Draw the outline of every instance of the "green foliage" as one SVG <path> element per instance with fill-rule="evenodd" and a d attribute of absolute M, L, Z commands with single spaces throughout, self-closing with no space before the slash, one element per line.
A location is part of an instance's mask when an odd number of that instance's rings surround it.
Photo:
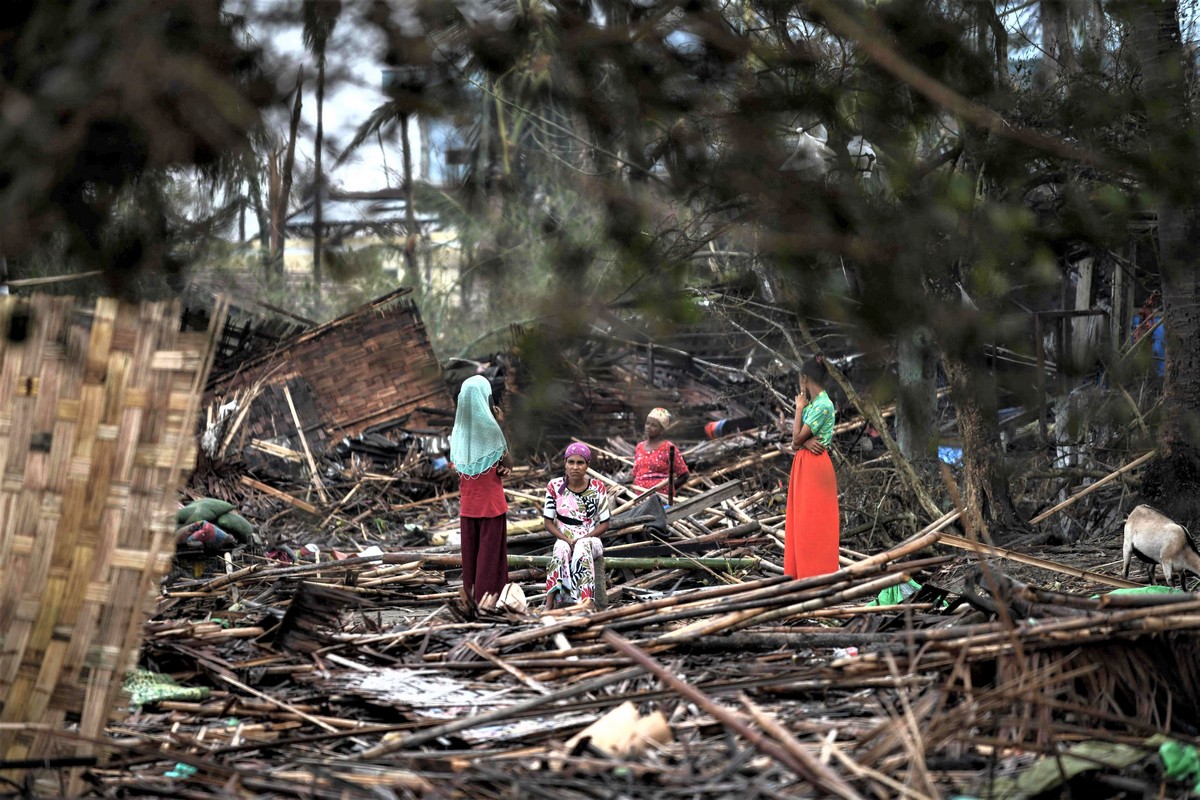
<path fill-rule="evenodd" d="M 65 269 L 104 270 L 110 292 L 135 286 L 138 274 L 178 272 L 170 257 L 173 225 L 167 212 L 157 200 L 165 169 L 214 164 L 223 154 L 243 149 L 258 119 L 258 108 L 269 99 L 270 87 L 256 70 L 257 56 L 242 45 L 232 21 L 222 14 L 219 0 L 116 0 L 85 9 L 71 0 L 8 3 L 0 29 L 0 73 L 10 114 L 0 132 L 0 251 L 19 265 L 57 256 Z M 125 205 L 129 197 L 152 202 Z"/>
<path fill-rule="evenodd" d="M 1054 306 L 1077 254 L 1113 260 L 1129 250 L 1130 222 L 1165 206 L 1194 210 L 1198 181 L 1197 137 L 1179 55 L 1154 35 L 1169 36 L 1175 6 L 1131 0 L 1069 20 L 1071 34 L 1044 54 L 1031 52 L 1044 32 L 1015 29 L 1039 16 L 987 5 L 896 1 L 862 4 L 700 1 L 681 5 L 496 3 L 486 15 L 449 3 L 369 4 L 339 18 L 341 3 L 304 2 L 299 9 L 307 45 L 324 58 L 335 23 L 369 25 L 379 61 L 405 75 L 349 144 L 361 147 L 421 117 L 453 121 L 467 144 L 461 186 L 412 185 L 415 210 L 439 218 L 439 235 L 367 247 L 347 240 L 322 252 L 340 287 L 274 285 L 268 300 L 320 320 L 391 288 L 389 267 L 413 255 L 421 276 L 419 300 L 435 346 L 444 356 L 505 349 L 518 340 L 532 364 L 556 364 L 546 353 L 587 332 L 603 305 L 624 304 L 664 327 L 708 314 L 679 289 L 740 277 L 798 314 L 846 321 L 864 349 L 883 353 L 895 336 L 929 328 L 944 354 L 978 356 L 986 345 L 1033 358 L 1029 310 Z M 8 247 L 72 268 L 209 263 L 214 252 L 200 245 L 228 230 L 234 208 L 179 186 L 176 167 L 224 165 L 231 180 L 266 185 L 260 161 L 243 158 L 258 129 L 255 60 L 219 1 L 166 3 L 167 17 L 194 14 L 191 24 L 145 30 L 146 51 L 122 47 L 123 21 L 146 0 L 120 0 L 89 21 L 53 22 L 69 3 L 27 4 L 3 44 L 8 82 L 30 97 L 33 107 L 0 150 L 0 192 Z M 85 30 L 99 41 L 101 67 L 74 55 Z M 802 135 L 825 129 L 825 147 L 799 159 Z M 1000 373 L 1001 389 L 1025 392 L 1029 375 Z M 870 142 L 876 158 L 867 163 L 849 147 L 860 136 Z M 185 244 L 186 219 L 206 222 Z M 148 91 L 157 115 L 133 102 Z M 1179 245 L 1166 255 L 1183 263 L 1188 249 Z M 182 82 L 182 97 L 171 94 L 168 78 Z"/>

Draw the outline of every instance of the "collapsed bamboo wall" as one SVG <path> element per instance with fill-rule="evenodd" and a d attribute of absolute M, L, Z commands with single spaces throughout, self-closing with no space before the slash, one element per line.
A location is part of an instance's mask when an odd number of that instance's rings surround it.
<path fill-rule="evenodd" d="M 185 469 L 194 464 L 194 428 L 200 394 L 210 365 L 214 330 L 219 330 L 221 313 L 208 333 L 180 333 L 178 303 L 129 304 L 102 298 L 92 306 L 68 297 L 0 297 L 0 308 L 0 602 L 0 759 L 19 759 L 91 754 L 117 702 L 124 672 L 133 663 L 154 588 L 170 566 L 173 508 Z M 69 723 L 79 736 L 62 738 Z"/>
<path fill-rule="evenodd" d="M 224 402 L 243 390 L 260 385 L 242 429 L 246 440 L 285 440 L 299 449 L 294 418 L 283 390 L 291 394 L 307 445 L 320 453 L 328 442 L 347 436 L 354 436 L 380 426 L 400 424 L 418 428 L 445 424 L 445 416 L 431 416 L 425 408 L 453 409 L 452 401 L 416 305 L 406 296 L 412 289 L 401 288 L 350 313 L 281 342 L 274 349 L 214 378 L 210 395 Z"/>

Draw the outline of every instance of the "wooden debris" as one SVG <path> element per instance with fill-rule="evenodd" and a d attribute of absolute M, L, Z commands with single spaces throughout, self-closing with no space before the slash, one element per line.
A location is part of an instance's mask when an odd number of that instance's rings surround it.
<path fill-rule="evenodd" d="M 266 399 L 263 414 L 294 432 L 285 440 L 247 429 L 223 440 L 285 462 L 293 473 L 248 475 L 236 461 L 203 465 L 187 494 L 227 499 L 252 519 L 266 547 L 243 547 L 201 577 L 173 575 L 161 584 L 158 607 L 142 633 L 142 664 L 208 694 L 146 704 L 110 721 L 96 754 L 74 762 L 75 742 L 54 726 L 60 753 L 38 764 L 14 758 L 10 765 L 50 775 L 83 769 L 96 794 L 106 796 L 505 796 L 868 797 L 989 796 L 988 781 L 1090 740 L 1140 748 L 1155 733 L 1187 742 L 1200 723 L 1200 603 L 1193 595 L 1108 593 L 1119 567 L 1119 545 L 1094 536 L 1075 546 L 1029 553 L 963 538 L 957 510 L 933 513 L 861 444 L 889 414 L 843 410 L 834 441 L 844 520 L 840 571 L 798 581 L 781 574 L 788 457 L 769 418 L 789 395 L 741 368 L 747 354 L 614 337 L 610 333 L 582 346 L 604 360 L 574 359 L 562 414 L 571 424 L 552 429 L 550 440 L 586 439 L 596 455 L 591 468 L 610 487 L 613 509 L 626 508 L 604 539 L 609 607 L 544 610 L 544 566 L 550 545 L 539 510 L 546 483 L 558 467 L 553 453 L 531 456 L 508 477 L 510 585 L 494 604 L 462 605 L 456 480 L 434 464 L 447 418 L 419 400 L 429 427 L 419 434 L 390 416 L 413 446 L 365 441 L 365 451 L 395 459 L 391 466 L 330 458 L 321 448 L 313 394 L 277 359 L 238 391 Z M 669 509 L 650 513 L 618 474 L 629 466 L 631 421 L 660 401 L 680 411 L 678 440 L 695 472 Z M 1053 480 L 1023 479 L 1025 513 L 1045 508 L 1096 531 L 1118 512 L 1139 462 L 1055 471 L 1036 446 L 1030 459 Z M 467 363 L 518 396 L 520 366 L 493 360 Z M 295 352 L 318 352 L 339 337 L 329 328 L 284 338 Z M 738 419 L 734 435 L 705 440 L 702 426 L 719 414 Z M 111 556 L 113 564 L 140 564 L 137 547 L 122 541 Z M 9 551 L 29 565 L 39 551 L 28 535 Z M 1154 776 L 1146 792 L 1172 795 L 1174 787 Z M 89 599 L 117 591 L 91 582 L 83 592 Z M 190 363 L 190 357 L 163 355 L 159 367 Z M 926 500 L 947 503 L 930 483 Z M 27 726 L 26 738 L 51 732 Z"/>

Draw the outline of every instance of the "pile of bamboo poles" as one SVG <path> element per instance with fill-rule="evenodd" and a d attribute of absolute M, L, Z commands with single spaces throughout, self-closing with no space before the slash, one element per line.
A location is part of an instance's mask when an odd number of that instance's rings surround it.
<path fill-rule="evenodd" d="M 501 797 L 514 791 L 580 794 L 618 764 L 655 795 L 686 787 L 688 796 L 804 794 L 927 797 L 977 790 L 985 767 L 1009 772 L 1049 750 L 1047 740 L 1091 738 L 1125 745 L 1191 722 L 1192 692 L 1200 603 L 1189 595 L 1132 596 L 1061 593 L 1013 580 L 987 561 L 955 602 L 915 598 L 895 606 L 872 602 L 881 590 L 918 578 L 934 580 L 964 557 L 961 545 L 935 552 L 951 512 L 891 549 L 867 558 L 848 553 L 840 572 L 796 582 L 757 567 L 738 573 L 676 568 L 652 570 L 694 579 L 687 588 L 589 614 L 571 610 L 466 618 L 453 609 L 454 556 L 418 548 L 314 564 L 279 566 L 262 562 L 165 592 L 163 606 L 191 610 L 186 624 L 163 619 L 148 632 L 147 653 L 158 663 L 213 687 L 208 701 L 165 701 L 112 730 L 127 743 L 124 755 L 96 768 L 99 781 L 145 792 L 163 788 L 165 762 L 195 765 L 192 793 L 288 794 L 331 798 L 348 787 L 389 786 L 402 797 L 439 791 L 449 781 L 470 796 Z M 596 749 L 568 750 L 563 742 L 625 701 L 664 711 L 673 739 L 619 760 Z M 321 587 L 335 614 L 318 613 L 301 650 L 289 649 L 273 631 L 304 585 Z M 831 704 L 855 707 L 851 720 L 839 722 L 805 711 Z M 671 527 L 725 503 L 728 498 L 695 505 Z M 557 765 L 549 775 L 537 768 L 539 760 Z M 196 623 L 194 611 L 206 608 L 211 618 Z M 725 525 L 746 525 L 731 512 Z M 1001 742 L 1025 754 L 1009 757 Z M 746 744 L 730 756 L 731 740 Z"/>
<path fill-rule="evenodd" d="M 256 553 L 236 552 L 215 575 L 166 583 L 144 633 L 143 662 L 189 688 L 204 687 L 209 699 L 163 699 L 107 726 L 107 752 L 87 760 L 89 779 L 104 794 L 342 797 L 368 793 L 396 796 L 748 796 L 928 797 L 987 792 L 979 776 L 1014 772 L 1064 742 L 1089 737 L 1132 746 L 1155 732 L 1182 736 L 1194 721 L 1198 607 L 1192 596 L 1145 597 L 1089 594 L 1122 582 L 1104 571 L 996 547 L 948 532 L 960 513 L 944 513 L 911 536 L 870 556 L 844 547 L 840 572 L 796 582 L 781 575 L 783 500 L 778 489 L 779 451 L 764 449 L 752 456 L 732 449 L 728 463 L 694 478 L 660 520 L 626 515 L 606 540 L 610 608 L 589 613 L 577 607 L 544 612 L 538 596 L 548 544 L 539 513 L 546 475 L 525 465 L 509 481 L 510 576 L 530 598 L 527 611 L 477 612 L 458 606 L 458 547 L 433 543 L 457 526 L 454 491 L 418 500 L 379 502 L 383 482 L 327 487 L 329 499 L 239 476 L 232 484 L 275 509 L 257 519 L 271 543 L 318 544 L 320 561 L 285 564 Z M 626 703 L 660 715 L 670 734 L 615 754 L 583 735 Z M 1004 565 L 1049 571 L 1089 587 L 1086 593 L 1052 591 L 1006 576 Z M 906 600 L 882 603 L 879 593 L 914 581 L 926 587 Z M 610 480 L 614 507 L 632 512 L 640 498 Z M 278 515 L 302 520 L 285 532 L 271 526 Z M 48 773 L 68 761 L 42 761 Z M 383 552 L 358 556 L 370 544 Z"/>

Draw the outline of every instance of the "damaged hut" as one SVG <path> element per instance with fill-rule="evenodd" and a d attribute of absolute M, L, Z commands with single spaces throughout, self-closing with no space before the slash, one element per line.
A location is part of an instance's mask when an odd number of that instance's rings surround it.
<path fill-rule="evenodd" d="M 453 404 L 418 311 L 408 295 L 412 290 L 402 287 L 343 316 L 291 336 L 213 376 L 205 405 L 223 407 L 226 421 L 222 454 L 236 453 L 248 467 L 266 474 L 293 478 L 313 465 L 310 460 L 342 446 L 347 456 L 363 451 L 370 459 L 396 462 L 404 436 L 439 438 L 448 420 Z"/>

